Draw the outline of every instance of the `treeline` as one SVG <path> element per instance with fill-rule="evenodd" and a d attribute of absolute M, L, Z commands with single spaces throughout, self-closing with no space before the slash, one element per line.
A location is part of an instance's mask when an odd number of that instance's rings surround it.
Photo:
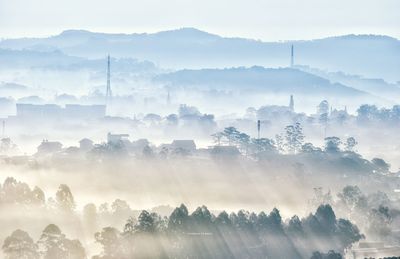
<path fill-rule="evenodd" d="M 295 215 L 284 223 L 278 209 L 274 209 L 269 213 L 262 212 L 258 213 L 241 210 L 236 213 L 228 213 L 224 211 L 215 216 L 205 206 L 199 207 L 191 214 L 183 203 L 173 211 L 169 217 L 163 217 L 155 213 L 151 213 L 145 210 L 141 212 L 137 219 L 130 217 L 121 230 L 111 227 L 106 227 L 95 233 L 94 237 L 96 242 L 102 246 L 101 254 L 92 257 L 96 259 L 147 258 L 291 258 L 310 258 L 315 250 L 324 251 L 332 250 L 341 251 L 363 237 L 358 228 L 347 219 L 337 219 L 335 214 L 330 205 L 320 205 L 315 213 L 301 219 Z M 5 241 L 2 247 L 6 259 L 27 258 L 87 258 L 81 243 L 77 240 L 69 240 L 56 225 L 52 224 L 45 228 L 39 240 L 35 243 L 27 232 L 20 230 L 14 231 Z"/>
<path fill-rule="evenodd" d="M 18 181 L 12 177 L 7 177 L 1 186 L 0 183 L 0 206 L 16 206 L 28 208 L 28 209 L 33 207 L 38 208 L 49 209 L 53 209 L 57 208 L 63 211 L 72 211 L 75 207 L 75 203 L 74 198 L 70 189 L 67 185 L 63 184 L 60 185 L 56 193 L 54 198 L 50 196 L 46 201 L 46 196 L 42 189 L 36 186 L 32 189 L 29 185 L 23 182 Z"/>
<path fill-rule="evenodd" d="M 238 130 L 234 127 L 227 127 L 222 131 L 211 135 L 214 142 L 218 145 L 222 145 L 235 146 L 245 154 L 250 154 L 254 155 L 260 153 L 267 152 L 285 154 L 293 154 L 317 152 L 327 152 L 331 153 L 346 152 L 354 152 L 355 148 L 358 143 L 354 137 L 347 137 L 344 141 L 337 137 L 333 136 L 327 137 L 324 139 L 325 143 L 322 148 L 316 147 L 311 142 L 305 142 L 305 136 L 301 124 L 297 122 L 293 125 L 289 125 L 284 128 L 284 133 L 276 135 L 275 139 L 263 138 L 252 138 L 247 134 Z"/>
<path fill-rule="evenodd" d="M 360 106 L 357 110 L 357 120 L 362 123 L 369 122 L 385 122 L 397 124 L 400 123 L 400 105 L 394 105 L 391 109 L 387 108 L 380 108 L 380 109 L 375 105 L 371 105 L 365 104 Z"/>
<path fill-rule="evenodd" d="M 353 137 L 349 137 L 343 140 L 335 136 L 330 136 L 325 138 L 323 147 L 318 147 L 309 142 L 306 142 L 302 127 L 300 123 L 286 126 L 283 133 L 275 136 L 275 139 L 263 138 L 252 138 L 247 134 L 238 130 L 234 127 L 228 127 L 223 130 L 212 135 L 215 144 L 219 146 L 224 145 L 230 146 L 238 149 L 245 156 L 261 160 L 279 155 L 291 155 L 291 157 L 282 157 L 282 159 L 291 159 L 296 158 L 302 163 L 307 164 L 315 159 L 326 162 L 331 165 L 332 159 L 335 163 L 336 171 L 341 171 L 340 169 L 360 171 L 366 173 L 374 173 L 385 174 L 389 173 L 390 166 L 387 162 L 380 158 L 374 158 L 370 161 L 363 159 L 361 155 L 356 152 L 357 140 Z M 321 163 L 309 163 L 311 169 Z"/>
<path fill-rule="evenodd" d="M 68 239 L 56 225 L 50 223 L 43 231 L 38 241 L 35 243 L 28 233 L 19 229 L 15 230 L 10 236 L 6 238 L 3 244 L 2 249 L 6 259 L 82 259 L 87 258 L 85 250 L 80 241 L 75 239 L 75 240 Z"/>

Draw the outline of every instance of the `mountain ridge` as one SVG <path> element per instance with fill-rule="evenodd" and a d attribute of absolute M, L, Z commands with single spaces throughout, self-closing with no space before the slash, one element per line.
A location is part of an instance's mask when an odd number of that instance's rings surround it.
<path fill-rule="evenodd" d="M 247 40 L 265 43 L 283 43 L 302 42 L 324 40 L 328 39 L 365 38 L 372 38 L 387 39 L 396 41 L 400 41 L 400 39 L 390 36 L 386 35 L 374 34 L 350 34 L 334 35 L 325 37 L 309 39 L 299 39 L 279 40 L 271 41 L 252 38 L 248 38 L 239 36 L 223 36 L 218 34 L 212 33 L 192 27 L 183 27 L 181 28 L 164 30 L 150 33 L 144 32 L 139 33 L 135 32 L 130 33 L 122 32 L 117 33 L 107 32 L 101 32 L 82 29 L 68 29 L 64 30 L 57 34 L 52 35 L 45 37 L 24 37 L 10 38 L 0 39 L 0 43 L 4 41 L 14 40 L 29 39 L 43 39 L 69 35 L 76 34 L 81 34 L 117 36 L 144 36 L 164 34 L 172 33 L 189 32 L 197 32 L 203 34 L 225 39 L 236 39 Z"/>
<path fill-rule="evenodd" d="M 356 74 L 371 78 L 380 78 L 392 82 L 400 81 L 400 41 L 392 37 L 379 35 L 357 35 L 353 34 L 310 40 L 275 42 L 266 42 L 252 39 L 225 37 L 192 28 L 182 28 L 177 30 L 162 31 L 155 33 L 112 34 L 92 32 L 84 30 L 68 30 L 54 36 L 45 38 L 4 40 L 0 42 L 0 48 L 21 50 L 25 49 L 43 51 L 50 51 L 59 50 L 68 55 L 96 59 L 102 58 L 108 54 L 117 58 L 132 58 L 151 61 L 163 67 L 177 70 L 186 68 L 199 69 L 207 67 L 219 68 L 237 66 L 249 66 L 257 65 L 265 67 L 282 67 L 289 66 L 291 45 L 294 45 L 296 65 L 306 65 L 329 71 L 340 71 L 351 74 Z"/>

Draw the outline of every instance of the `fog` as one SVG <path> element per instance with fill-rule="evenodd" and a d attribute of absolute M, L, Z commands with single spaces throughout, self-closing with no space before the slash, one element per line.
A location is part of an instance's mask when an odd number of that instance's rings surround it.
<path fill-rule="evenodd" d="M 359 254 L 373 258 L 400 255 L 400 245 L 398 241 L 400 172 L 398 130 L 400 123 L 400 89 L 398 73 L 399 40 L 385 36 L 351 35 L 315 40 L 284 42 L 260 42 L 246 39 L 222 37 L 190 28 L 149 34 L 110 34 L 73 30 L 49 37 L 37 38 L 6 39 L 0 42 L 0 228 L 1 258 L 322 258 L 359 258 Z M 291 45 L 295 50 L 291 63 Z M 106 65 L 110 54 L 110 68 Z"/>

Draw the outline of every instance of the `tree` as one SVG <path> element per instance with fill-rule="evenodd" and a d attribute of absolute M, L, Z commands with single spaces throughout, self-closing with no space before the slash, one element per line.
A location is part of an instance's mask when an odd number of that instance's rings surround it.
<path fill-rule="evenodd" d="M 32 199 L 32 204 L 34 204 L 44 206 L 45 202 L 45 195 L 44 193 L 39 187 L 35 186 L 31 193 Z"/>
<path fill-rule="evenodd" d="M 111 204 L 112 213 L 116 216 L 125 216 L 130 214 L 131 213 L 131 209 L 129 205 L 125 200 L 117 199 Z"/>
<path fill-rule="evenodd" d="M 269 152 L 276 152 L 276 147 L 275 149 L 274 141 L 267 138 L 262 138 L 258 139 L 252 138 L 251 141 L 252 149 L 254 153 Z"/>
<path fill-rule="evenodd" d="M 321 152 L 321 149 L 317 147 L 316 147 L 311 143 L 306 143 L 302 145 L 301 150 L 304 153 L 310 153 Z"/>
<path fill-rule="evenodd" d="M 120 249 L 120 234 L 118 230 L 114 228 L 110 227 L 105 227 L 107 228 L 103 228 L 101 232 L 99 232 L 95 233 L 95 241 L 102 245 L 102 251 L 100 255 L 93 258 L 116 259 L 117 259 L 121 258 Z"/>
<path fill-rule="evenodd" d="M 117 157 L 119 158 L 128 156 L 128 151 L 123 141 L 121 140 L 119 140 L 121 141 L 104 143 L 95 145 L 93 149 L 92 150 L 88 152 L 88 156 L 93 159 L 98 160 L 103 160 L 109 158 L 113 158 Z"/>
<path fill-rule="evenodd" d="M 346 139 L 345 147 L 346 151 L 353 152 L 354 150 L 354 148 L 358 143 L 355 139 L 354 137 L 350 137 Z"/>
<path fill-rule="evenodd" d="M 344 219 L 340 219 L 337 221 L 336 228 L 336 235 L 341 244 L 341 248 L 344 249 L 350 247 L 350 245 L 366 237 L 360 233 L 360 231 L 356 225 L 352 224 L 349 220 Z"/>
<path fill-rule="evenodd" d="M 379 206 L 379 208 L 377 209 L 372 209 L 368 214 L 368 223 L 369 221 L 368 231 L 371 235 L 379 237 L 379 238 L 384 240 L 386 237 L 390 236 L 391 231 L 391 227 L 390 225 L 392 221 L 392 218 L 390 214 L 389 208 L 384 206 Z"/>
<path fill-rule="evenodd" d="M 387 173 L 389 172 L 390 164 L 386 163 L 383 159 L 379 158 L 373 158 L 371 161 L 374 166 L 375 166 L 377 170 L 376 171 L 380 173 Z"/>
<path fill-rule="evenodd" d="M 240 133 L 235 127 L 226 127 L 222 133 L 225 138 L 227 139 L 228 143 L 230 146 L 234 144 L 237 140 Z"/>
<path fill-rule="evenodd" d="M 324 204 L 326 205 L 320 205 L 317 209 L 315 216 L 318 220 L 325 231 L 325 233 L 332 233 L 335 231 L 336 227 L 336 216 L 332 208 L 329 204 Z"/>
<path fill-rule="evenodd" d="M 216 218 L 215 221 L 215 225 L 216 223 L 217 227 L 225 227 L 230 226 L 232 225 L 232 221 L 231 221 L 227 212 L 226 211 L 222 211 Z"/>
<path fill-rule="evenodd" d="M 295 154 L 299 151 L 300 151 L 304 141 L 304 133 L 303 135 L 301 124 L 297 122 L 293 125 L 289 125 L 285 127 L 286 137 L 285 135 L 286 142 L 286 146 L 289 153 Z"/>
<path fill-rule="evenodd" d="M 6 203 L 17 204 L 31 204 L 32 199 L 32 195 L 31 190 L 27 184 L 22 182 L 18 182 L 15 178 L 11 177 L 7 177 L 4 182 L 3 185 L 2 191 L 3 193 L 2 197 L 2 201 Z"/>
<path fill-rule="evenodd" d="M 342 192 L 338 194 L 338 196 L 341 202 L 351 211 L 355 209 L 363 209 L 367 207 L 367 199 L 365 195 L 363 194 L 358 186 L 347 186 L 343 188 Z"/>
<path fill-rule="evenodd" d="M 236 141 L 238 142 L 239 146 L 242 151 L 243 152 L 247 155 L 250 142 L 250 136 L 245 133 L 239 133 L 236 138 L 237 138 Z"/>
<path fill-rule="evenodd" d="M 231 219 L 234 225 L 238 230 L 246 232 L 246 231 L 250 231 L 252 230 L 252 226 L 249 219 L 250 215 L 250 213 L 249 212 L 244 210 L 240 210 L 237 214 L 233 219 Z"/>
<path fill-rule="evenodd" d="M 269 226 L 269 222 L 268 215 L 264 212 L 263 211 L 259 213 L 257 217 L 257 221 L 256 226 L 258 231 L 263 232 L 268 230 Z"/>
<path fill-rule="evenodd" d="M 301 221 L 298 216 L 294 215 L 289 221 L 287 229 L 288 233 L 292 235 L 299 235 L 303 234 L 304 231 L 303 228 Z"/>
<path fill-rule="evenodd" d="M 364 104 L 360 106 L 357 111 L 358 114 L 357 119 L 362 122 L 367 122 L 375 120 L 378 116 L 379 118 L 378 112 L 379 114 L 378 109 L 375 105 L 370 105 Z"/>
<path fill-rule="evenodd" d="M 283 153 L 285 150 L 285 145 L 282 135 L 278 134 L 275 136 L 275 140 L 276 148 L 279 153 Z"/>
<path fill-rule="evenodd" d="M 37 251 L 37 247 L 27 232 L 18 229 L 13 232 L 10 236 L 5 239 L 2 248 L 5 258 L 6 259 L 36 259 L 40 257 Z"/>
<path fill-rule="evenodd" d="M 189 218 L 188 211 L 185 205 L 181 203 L 181 206 L 176 208 L 171 214 L 169 218 L 168 227 L 168 229 L 174 232 L 183 232 L 187 230 L 187 225 Z"/>
<path fill-rule="evenodd" d="M 274 208 L 270 213 L 268 216 L 269 225 L 271 229 L 271 230 L 276 231 L 281 231 L 283 228 L 282 222 L 282 218 L 278 209 L 276 208 Z"/>
<path fill-rule="evenodd" d="M 79 240 L 76 240 L 64 239 L 62 245 L 66 251 L 67 256 L 66 257 L 66 258 L 71 259 L 86 259 L 86 253 L 84 248 Z"/>
<path fill-rule="evenodd" d="M 190 217 L 191 221 L 195 226 L 199 228 L 208 227 L 212 224 L 212 215 L 205 205 L 201 207 L 198 207 L 191 215 Z"/>
<path fill-rule="evenodd" d="M 122 235 L 125 236 L 131 236 L 133 235 L 135 231 L 136 221 L 133 217 L 129 217 L 125 225 L 124 226 L 123 232 Z"/>
<path fill-rule="evenodd" d="M 198 108 L 193 106 L 189 106 L 185 104 L 181 104 L 178 111 L 179 117 L 196 116 L 200 116 L 201 114 L 198 109 Z"/>
<path fill-rule="evenodd" d="M 156 228 L 154 219 L 150 213 L 145 210 L 143 210 L 140 214 L 138 218 L 138 221 L 134 228 L 136 232 L 145 233 L 152 233 L 156 231 Z"/>
<path fill-rule="evenodd" d="M 55 258 L 62 259 L 67 258 L 67 252 L 62 244 L 65 238 L 65 235 L 61 231 L 58 226 L 54 225 L 55 224 L 50 224 L 44 229 L 40 238 L 37 243 L 41 257 L 44 259 L 51 259 Z"/>
<path fill-rule="evenodd" d="M 335 153 L 340 152 L 340 148 L 341 142 L 340 138 L 333 136 L 331 137 L 327 137 L 323 140 L 325 140 L 325 150 L 326 152 Z"/>
<path fill-rule="evenodd" d="M 215 133 L 211 135 L 213 139 L 214 144 L 218 145 L 219 146 L 221 145 L 221 141 L 224 136 L 223 132 L 218 132 L 216 133 Z"/>
<path fill-rule="evenodd" d="M 70 189 L 66 184 L 61 184 L 59 187 L 57 192 L 56 193 L 56 200 L 58 207 L 59 208 L 63 211 L 70 212 L 74 210 L 75 206 L 74 198 Z"/>

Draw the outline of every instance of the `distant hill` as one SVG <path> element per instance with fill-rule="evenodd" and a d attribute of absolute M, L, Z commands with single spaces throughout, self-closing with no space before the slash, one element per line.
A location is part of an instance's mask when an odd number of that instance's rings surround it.
<path fill-rule="evenodd" d="M 294 94 L 303 95 L 316 94 L 326 96 L 351 97 L 372 96 L 368 93 L 337 83 L 332 83 L 328 80 L 300 70 L 288 68 L 282 68 L 274 69 L 254 66 L 250 68 L 239 67 L 241 68 L 217 69 L 183 70 L 157 76 L 154 80 L 175 87 L 196 87 L 202 89 L 220 89 L 243 91 L 247 91 L 278 94 Z"/>
<path fill-rule="evenodd" d="M 379 96 L 397 103 L 400 98 L 400 84 L 395 84 L 386 82 L 382 79 L 364 78 L 357 75 L 352 75 L 341 72 L 329 72 L 313 68 L 306 66 L 296 66 L 296 68 L 305 72 L 313 74 L 327 79 L 332 82 L 346 85 L 356 89 L 370 93 L 376 96 Z"/>
<path fill-rule="evenodd" d="M 4 40 L 0 42 L 0 48 L 14 49 L 19 50 L 25 49 L 46 52 L 59 50 L 68 55 L 97 59 L 102 58 L 108 53 L 115 57 L 129 57 L 141 60 L 150 60 L 164 67 L 177 69 L 188 68 L 220 68 L 236 66 L 249 66 L 258 65 L 268 67 L 287 67 L 290 61 L 290 47 L 292 43 L 295 47 L 295 63 L 332 71 L 343 71 L 350 74 L 357 74 L 372 78 L 381 78 L 392 82 L 400 81 L 400 41 L 391 37 L 371 35 L 350 35 L 307 41 L 277 42 L 265 42 L 240 38 L 227 38 L 205 32 L 192 28 L 183 28 L 183 29 L 167 31 L 150 34 L 115 34 L 97 33 L 79 30 L 69 30 L 55 36 L 46 38 L 25 38 Z"/>
<path fill-rule="evenodd" d="M 99 70 L 103 71 L 106 67 L 106 56 L 98 59 L 89 59 L 84 57 L 80 57 L 67 55 L 59 50 L 43 51 L 25 49 L 21 50 L 7 49 L 0 49 L 0 68 L 14 69 L 23 68 L 47 69 L 68 70 L 76 70 L 89 69 L 99 71 Z M 141 61 L 131 58 L 124 58 L 118 59 L 112 58 L 112 68 L 120 72 L 139 72 L 155 70 L 156 66 L 152 62 L 146 61 Z"/>

